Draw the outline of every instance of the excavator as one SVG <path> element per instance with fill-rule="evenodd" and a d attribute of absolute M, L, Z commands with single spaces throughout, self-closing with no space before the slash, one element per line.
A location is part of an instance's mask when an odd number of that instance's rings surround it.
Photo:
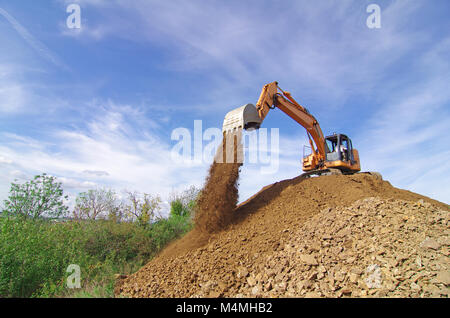
<path fill-rule="evenodd" d="M 347 136 L 343 134 L 335 134 L 325 137 L 317 120 L 306 108 L 302 106 L 293 98 L 289 92 L 282 90 L 278 85 L 277 81 L 264 85 L 256 106 L 250 103 L 229 112 L 225 117 L 222 130 L 224 134 L 232 132 L 238 129 L 251 130 L 259 129 L 259 128 L 271 109 L 278 108 L 306 129 L 310 147 L 305 146 L 302 163 L 304 173 L 301 175 L 307 177 L 318 175 L 354 174 L 361 170 L 360 165 L 359 153 L 352 145 L 351 139 Z M 366 172 L 377 177 L 381 179 L 381 175 L 376 172 Z M 312 153 L 305 155 L 305 148 L 310 148 Z"/>

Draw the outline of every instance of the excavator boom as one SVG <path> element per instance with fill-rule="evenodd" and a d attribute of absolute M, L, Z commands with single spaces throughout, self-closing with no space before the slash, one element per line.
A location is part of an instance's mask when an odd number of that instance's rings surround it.
<path fill-rule="evenodd" d="M 307 109 L 294 100 L 289 92 L 285 92 L 279 88 L 277 82 L 273 82 L 265 85 L 263 88 L 258 101 L 256 104 L 256 108 L 261 119 L 264 120 L 270 110 L 277 107 L 305 128 L 308 133 L 308 137 L 312 136 L 316 147 L 312 146 L 319 160 L 324 160 L 325 156 L 325 139 L 321 128 L 315 117 L 309 113 Z"/>

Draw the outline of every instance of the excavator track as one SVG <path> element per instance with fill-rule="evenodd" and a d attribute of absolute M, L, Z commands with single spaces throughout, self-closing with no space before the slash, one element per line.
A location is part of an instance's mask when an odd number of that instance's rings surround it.
<path fill-rule="evenodd" d="M 330 175 L 342 175 L 342 172 L 338 169 L 329 168 L 327 169 L 321 169 L 309 171 L 304 173 L 300 175 L 300 177 L 309 178 L 313 176 Z"/>
<path fill-rule="evenodd" d="M 304 173 L 300 175 L 300 177 L 309 178 L 314 176 L 331 175 L 343 175 L 341 174 L 349 175 L 359 173 L 364 174 L 368 174 L 376 178 L 376 179 L 383 180 L 382 175 L 378 172 L 373 172 L 369 171 L 365 172 L 347 173 L 343 173 L 341 170 L 332 168 L 328 168 L 326 169 L 321 169 L 309 171 Z"/>

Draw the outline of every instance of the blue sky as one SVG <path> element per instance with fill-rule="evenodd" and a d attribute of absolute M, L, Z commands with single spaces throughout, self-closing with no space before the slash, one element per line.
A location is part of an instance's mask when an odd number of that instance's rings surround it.
<path fill-rule="evenodd" d="M 445 0 L 423 1 L 202 1 L 87 0 L 0 1 L 0 199 L 6 198 L 11 180 L 17 179 L 22 181 L 43 172 L 57 176 L 71 195 L 100 186 L 159 194 L 165 198 L 173 191 L 181 190 L 191 185 L 202 186 L 209 162 L 184 164 L 171 160 L 171 150 L 176 142 L 170 139 L 172 131 L 180 126 L 193 130 L 194 120 L 203 120 L 203 127 L 221 127 L 224 116 L 229 110 L 257 100 L 263 85 L 276 80 L 317 117 L 325 133 L 342 132 L 350 136 L 361 157 L 362 169 L 378 171 L 395 186 L 423 194 L 444 202 L 450 203 L 450 148 L 447 143 L 450 130 L 450 37 L 449 2 Z M 258 165 L 243 166 L 240 184 L 241 201 L 267 184 L 300 174 L 305 130 L 278 110 L 273 110 L 264 122 L 264 127 L 280 129 L 280 167 L 276 173 L 262 175 Z M 66 7 L 72 3 L 80 3 L 82 23 L 80 30 L 68 29 Z M 369 29 L 366 25 L 367 5 L 377 3 L 381 9 L 381 29 Z"/>

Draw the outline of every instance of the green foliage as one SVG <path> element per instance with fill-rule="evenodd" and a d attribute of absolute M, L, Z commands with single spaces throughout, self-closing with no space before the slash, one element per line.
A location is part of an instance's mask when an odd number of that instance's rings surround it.
<path fill-rule="evenodd" d="M 161 249 L 168 243 L 174 239 L 182 236 L 186 233 L 192 229 L 192 223 L 189 217 L 187 216 L 172 215 L 167 219 L 161 219 L 156 222 L 152 224 L 150 231 L 154 248 L 159 251 Z"/>
<path fill-rule="evenodd" d="M 180 194 L 172 194 L 170 205 L 170 217 L 175 216 L 192 217 L 195 209 L 195 205 L 199 194 L 199 190 L 196 187 L 192 186 L 190 188 L 184 191 Z"/>
<path fill-rule="evenodd" d="M 9 218 L 0 218 L 0 297 L 27 297 L 33 295 L 37 289 L 52 284 L 57 284 L 63 278 L 66 267 L 71 263 L 86 264 L 86 256 L 81 253 L 82 249 L 75 224 L 69 227 L 65 224 L 56 224 L 46 221 L 11 217 Z"/>
<path fill-rule="evenodd" d="M 0 218 L 0 297 L 49 297 L 56 296 L 83 297 L 113 297 L 114 274 L 130 274 L 142 266 L 158 253 L 166 244 L 186 233 L 191 227 L 190 219 L 183 217 L 177 216 L 166 219 L 161 219 L 146 228 L 136 223 L 126 222 L 119 223 L 107 220 L 85 220 L 62 222 L 55 222 L 18 218 Z M 66 269 L 71 264 L 78 264 L 81 269 L 82 289 L 67 289 L 66 284 L 67 275 Z"/>
<path fill-rule="evenodd" d="M 155 252 L 149 231 L 133 223 L 128 222 L 118 223 L 110 221 L 101 220 L 97 221 L 87 221 L 82 223 L 82 227 L 85 234 L 84 250 L 90 256 L 95 257 L 102 262 L 109 259 L 115 262 L 126 261 L 134 261 L 141 262 L 146 260 L 155 254 Z"/>
<path fill-rule="evenodd" d="M 78 218 L 68 220 L 43 218 L 38 216 L 61 216 L 67 209 L 62 206 L 62 191 L 60 183 L 54 183 L 54 178 L 42 175 L 23 185 L 13 184 L 6 213 L 0 219 L 0 297 L 114 297 L 115 274 L 130 274 L 136 271 L 153 257 L 172 240 L 180 237 L 192 228 L 191 216 L 194 203 L 192 193 L 185 192 L 178 197 L 180 204 L 167 219 L 156 216 L 161 204 L 160 197 L 146 194 L 129 197 L 128 205 L 118 201 L 114 191 L 102 189 L 85 192 L 78 196 L 75 214 Z M 65 272 L 70 264 L 77 264 L 81 270 L 81 289 L 69 289 L 65 283 L 70 273 Z M 126 215 L 132 211 L 132 218 Z"/>
<path fill-rule="evenodd" d="M 189 214 L 189 212 L 180 200 L 175 200 L 170 203 L 171 208 L 170 213 L 171 216 L 183 216 Z"/>
<path fill-rule="evenodd" d="M 42 216 L 55 218 L 67 215 L 68 207 L 64 205 L 64 200 L 68 197 L 63 195 L 63 190 L 61 186 L 61 183 L 57 182 L 55 177 L 42 174 L 34 177 L 34 179 L 23 184 L 12 183 L 11 186 L 8 199 L 4 201 L 4 213 L 10 216 L 19 216 L 25 218 L 31 218 L 36 219 Z"/>

